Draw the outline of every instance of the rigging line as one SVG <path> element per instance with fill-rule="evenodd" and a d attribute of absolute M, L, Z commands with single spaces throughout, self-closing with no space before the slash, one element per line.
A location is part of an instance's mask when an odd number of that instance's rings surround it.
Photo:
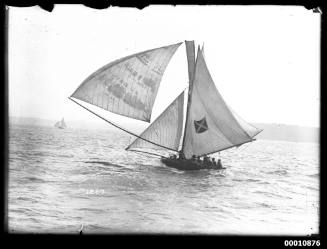
<path fill-rule="evenodd" d="M 248 144 L 246 145 L 241 148 L 239 148 L 243 145 L 236 146 L 234 152 L 233 150 L 232 155 L 238 155 L 244 150 L 248 147 L 249 147 L 250 144 Z"/>
<path fill-rule="evenodd" d="M 130 151 L 138 153 L 144 153 L 149 154 L 155 156 L 163 157 L 164 158 L 168 158 L 168 157 L 154 153 L 150 152 L 136 150 L 130 149 L 132 150 L 128 150 Z"/>
<path fill-rule="evenodd" d="M 244 147 L 239 150 L 236 150 L 237 154 L 238 154 L 248 148 L 251 144 L 249 142 L 248 144 L 244 146 Z"/>
<path fill-rule="evenodd" d="M 112 122 L 111 122 L 104 118 L 94 112 L 90 110 L 86 107 L 79 103 L 75 100 L 70 97 L 68 97 L 69 99 L 77 104 L 83 108 L 87 110 L 93 114 L 107 122 L 115 127 L 120 129 L 128 133 L 141 139 L 148 142 L 160 147 L 177 152 L 177 150 L 161 145 L 158 144 L 143 138 L 123 128 L 117 125 Z M 125 150 L 126 150 L 129 148 L 127 147 Z"/>
<path fill-rule="evenodd" d="M 260 130 L 260 132 L 258 132 L 255 136 L 261 132 L 262 131 L 264 130 L 260 128 L 259 128 L 252 124 L 244 120 L 240 115 L 235 112 L 236 111 L 232 109 L 234 108 L 232 108 L 226 103 L 225 103 L 230 110 L 231 110 L 233 115 L 238 116 L 238 118 L 242 120 L 244 122 L 250 126 L 251 126 L 257 130 Z"/>
<path fill-rule="evenodd" d="M 211 154 L 222 151 L 235 147 L 242 145 L 246 143 L 249 143 L 254 141 L 257 139 L 252 139 L 252 140 L 244 142 L 239 144 L 233 145 L 229 147 L 225 148 L 224 149 L 211 152 L 200 155 L 198 156 L 202 157 L 200 156 L 205 156 Z"/>
<path fill-rule="evenodd" d="M 154 130 L 157 135 L 157 138 L 160 138 L 157 133 L 156 129 L 158 126 L 157 120 L 158 121 L 159 119 L 159 122 L 165 117 L 166 113 L 167 110 L 175 104 L 175 101 L 179 100 L 180 96 L 184 94 L 184 92 L 183 92 L 181 93 L 180 93 L 170 105 L 157 117 L 156 118 L 141 134 L 141 135 L 138 136 L 141 137 L 148 131 L 152 129 Z M 128 149 L 133 145 L 136 140 L 137 142 L 136 138 L 133 143 L 129 145 L 126 149 Z M 174 149 L 173 149 L 169 149 L 176 152 L 178 151 Z M 150 140 L 147 140 L 143 139 L 143 140 L 148 141 Z M 161 147 L 164 147 L 162 144 Z M 162 135 L 164 132 L 163 130 Z M 166 127 L 165 125 L 164 127 Z M 161 134 L 160 132 L 159 134 Z"/>
<path fill-rule="evenodd" d="M 236 147 L 236 149 L 233 154 L 234 155 L 235 154 L 239 155 L 238 154 L 242 152 L 246 149 L 250 147 L 251 144 L 250 143 L 248 144 L 244 147 L 242 147 L 242 148 L 238 150 L 239 147 L 243 145 L 244 144 L 239 145 L 237 149 Z M 256 141 L 257 139 L 254 138 L 252 141 Z M 258 132 L 258 134 L 263 131 L 264 130 L 262 130 Z M 257 135 L 256 133 L 255 137 Z"/>
<path fill-rule="evenodd" d="M 254 137 L 261 133 L 261 132 L 265 130 L 260 128 L 259 127 L 260 130 L 257 134 L 252 137 Z"/>

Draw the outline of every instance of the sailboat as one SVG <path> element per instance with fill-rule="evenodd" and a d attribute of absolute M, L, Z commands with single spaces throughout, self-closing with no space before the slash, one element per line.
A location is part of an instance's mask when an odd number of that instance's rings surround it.
<path fill-rule="evenodd" d="M 195 170 L 207 168 L 214 168 L 215 162 L 208 161 L 208 155 L 255 141 L 254 137 L 262 131 L 262 130 L 246 122 L 227 105 L 218 91 L 206 65 L 203 48 L 198 47 L 196 55 L 194 41 L 185 41 L 188 70 L 188 91 L 182 91 L 168 107 L 151 123 L 151 117 L 152 111 L 162 77 L 172 57 L 182 42 L 137 53 L 114 61 L 104 66 L 86 78 L 69 98 L 75 103 L 116 127 L 136 137 L 134 141 L 125 149 L 129 151 L 140 152 L 161 157 L 161 162 L 167 166 L 183 170 Z M 86 107 L 81 101 L 96 106 L 113 113 L 150 123 L 148 127 L 139 135 L 132 132 L 108 120 Z M 184 97 L 187 97 L 186 113 L 184 118 Z M 166 155 L 168 151 L 173 154 Z M 207 159 L 202 161 L 200 157 Z"/>
<path fill-rule="evenodd" d="M 57 128 L 62 129 L 66 128 L 66 125 L 64 121 L 64 118 L 61 119 L 63 120 L 56 122 L 54 126 Z"/>

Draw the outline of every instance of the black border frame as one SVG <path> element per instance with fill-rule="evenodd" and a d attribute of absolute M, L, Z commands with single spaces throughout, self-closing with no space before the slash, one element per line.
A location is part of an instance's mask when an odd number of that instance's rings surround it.
<path fill-rule="evenodd" d="M 118 242 L 120 247 L 127 242 L 135 246 L 137 241 L 141 240 L 149 242 L 141 245 L 143 246 L 150 245 L 150 247 L 180 245 L 204 246 L 203 242 L 212 242 L 214 247 L 229 246 L 227 247 L 238 245 L 242 246 L 259 247 L 273 246 L 274 247 L 284 247 L 284 240 L 320 240 L 320 247 L 325 245 L 326 223 L 327 219 L 326 214 L 327 209 L 326 202 L 327 197 L 326 192 L 326 153 L 326 139 L 326 133 L 324 112 L 326 113 L 325 95 L 327 91 L 326 86 L 327 81 L 326 74 L 327 69 L 326 60 L 326 24 L 327 20 L 326 16 L 327 10 L 322 3 L 304 3 L 300 1 L 277 1 L 267 3 L 270 5 L 301 5 L 314 11 L 321 11 L 320 66 L 320 170 L 320 219 L 319 234 L 313 234 L 310 236 L 266 236 L 222 235 L 176 235 L 172 234 L 164 235 L 143 234 L 107 235 L 65 235 L 43 234 L 20 234 L 8 232 L 8 209 L 7 205 L 8 195 L 8 128 L 8 64 L 8 53 L 7 32 L 8 16 L 6 10 L 6 5 L 11 6 L 24 7 L 38 5 L 42 8 L 48 11 L 52 11 L 54 4 L 83 4 L 89 7 L 100 9 L 106 8 L 110 6 L 135 7 L 142 9 L 151 3 L 149 2 L 127 3 L 123 1 L 108 1 L 102 0 L 95 3 L 90 1 L 81 2 L 73 1 L 57 1 L 53 2 L 37 1 L 26 1 L 22 2 L 10 1 L 5 1 L 1 5 L 1 20 L 3 23 L 2 35 L 3 49 L 3 61 L 2 91 L 0 91 L 3 102 L 3 123 L 3 147 L 1 155 L 3 163 L 2 172 L 3 185 L 2 214 L 3 222 L 3 226 L 1 230 L 1 237 L 10 243 L 20 242 L 35 242 L 35 238 L 45 246 L 41 247 L 48 247 L 49 243 L 53 244 L 61 243 L 59 239 L 67 239 L 74 244 L 80 242 L 86 246 L 86 242 L 93 241 L 88 245 L 95 246 L 100 246 L 100 243 L 105 242 L 104 246 L 112 246 L 114 242 Z M 186 3 L 182 1 L 177 1 L 169 3 L 159 2 L 156 4 L 192 4 L 249 5 L 267 5 L 259 2 L 251 3 L 236 3 L 233 1 L 225 1 L 217 2 L 208 0 L 201 3 L 195 2 Z M 47 244 L 43 244 L 46 238 Z M 162 243 L 165 241 L 169 243 Z"/>

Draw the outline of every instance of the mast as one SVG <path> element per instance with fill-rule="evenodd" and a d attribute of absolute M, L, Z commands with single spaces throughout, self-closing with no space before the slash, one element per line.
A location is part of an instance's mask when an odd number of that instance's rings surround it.
<path fill-rule="evenodd" d="M 193 86 L 193 82 L 195 67 L 195 48 L 194 41 L 186 41 L 185 39 L 186 50 L 188 66 L 189 86 L 188 96 L 187 107 L 185 123 L 184 129 L 184 133 L 182 145 L 182 149 L 181 150 L 184 155 L 185 136 L 185 133 L 187 125 L 189 113 L 189 109 L 191 101 L 192 92 Z"/>

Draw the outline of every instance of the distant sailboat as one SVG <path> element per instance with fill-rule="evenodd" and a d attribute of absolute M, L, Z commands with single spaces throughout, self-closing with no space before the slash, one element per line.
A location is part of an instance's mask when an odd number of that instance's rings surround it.
<path fill-rule="evenodd" d="M 185 170 L 190 170 L 208 168 L 215 168 L 216 163 L 207 160 L 207 155 L 254 141 L 254 136 L 263 131 L 242 120 L 238 115 L 229 108 L 218 91 L 211 77 L 205 62 L 202 49 L 198 48 L 196 60 L 195 59 L 195 48 L 194 41 L 185 41 L 188 67 L 189 84 L 185 123 L 183 127 L 184 115 L 184 100 L 185 90 L 177 96 L 175 100 L 160 114 L 141 135 L 137 135 L 104 118 L 93 112 L 74 99 L 78 99 L 111 112 L 146 122 L 150 122 L 152 110 L 159 86 L 164 72 L 171 58 L 181 43 L 149 50 L 119 59 L 101 68 L 86 79 L 69 98 L 79 105 L 113 125 L 137 137 L 125 150 L 147 153 L 161 156 L 161 161 L 167 166 Z M 176 155 L 169 157 L 162 155 L 168 150 L 180 154 L 178 159 Z M 196 160 L 196 157 L 202 157 L 206 160 Z"/>
<path fill-rule="evenodd" d="M 64 121 L 64 118 L 61 119 L 63 120 L 56 122 L 54 126 L 60 129 L 65 129 L 66 127 L 66 125 Z"/>

